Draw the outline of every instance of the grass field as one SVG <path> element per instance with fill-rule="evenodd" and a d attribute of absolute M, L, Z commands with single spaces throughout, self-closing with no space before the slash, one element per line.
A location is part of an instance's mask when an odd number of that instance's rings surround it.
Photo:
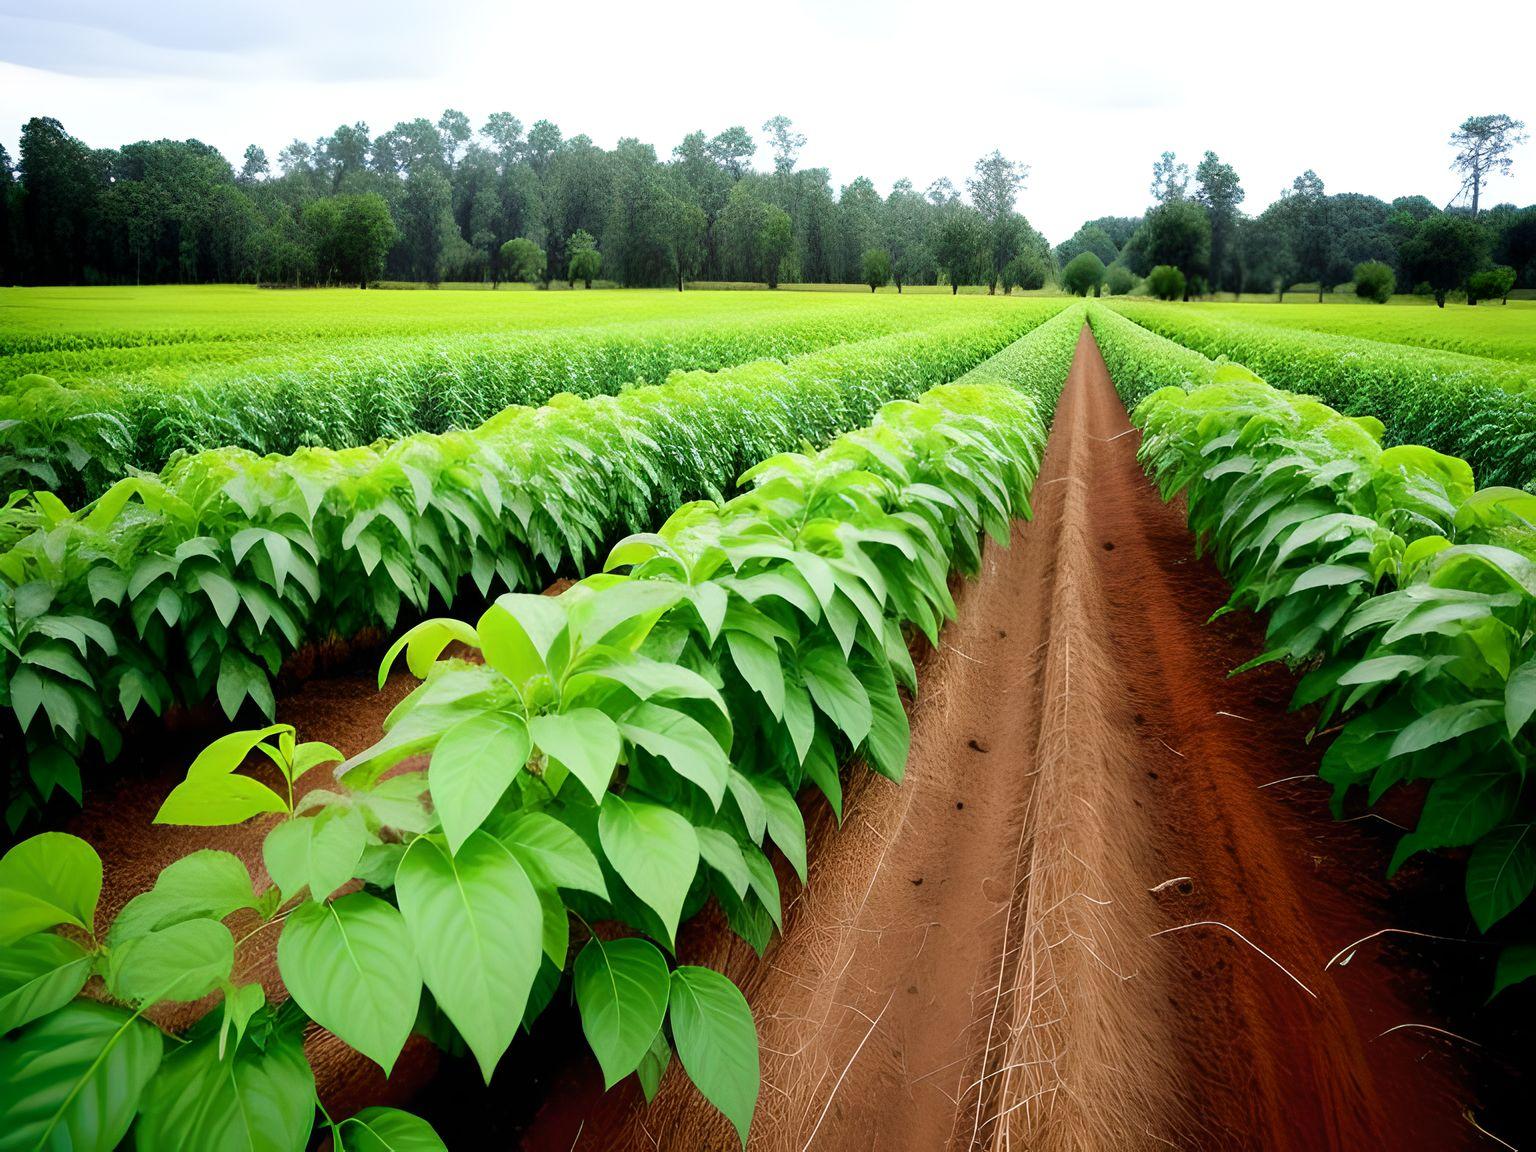
<path fill-rule="evenodd" d="M 1486 303 L 1473 307 L 1452 305 L 1442 309 L 1421 298 L 1401 295 L 1385 306 L 1358 302 L 1318 303 L 1312 298 L 1297 298 L 1280 305 L 1269 303 L 1198 302 L 1191 306 L 1193 311 L 1254 323 L 1302 329 L 1511 360 L 1536 361 L 1536 301 L 1511 300 L 1509 304 Z"/>

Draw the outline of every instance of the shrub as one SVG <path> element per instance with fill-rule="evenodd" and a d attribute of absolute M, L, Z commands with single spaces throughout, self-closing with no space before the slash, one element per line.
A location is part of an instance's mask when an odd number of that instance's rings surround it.
<path fill-rule="evenodd" d="M 1005 278 L 1011 276 L 1012 282 L 1024 290 L 1037 290 L 1044 287 L 1048 271 L 1045 261 L 1037 252 L 1027 251 L 1020 254 L 1010 261 L 1005 271 Z"/>
<path fill-rule="evenodd" d="M 1105 273 L 1104 288 L 1110 296 L 1129 294 L 1136 286 L 1138 277 L 1124 264 L 1117 261 L 1108 266 Z"/>
<path fill-rule="evenodd" d="M 1147 278 L 1147 288 L 1152 295 L 1163 300 L 1179 300 L 1184 298 L 1186 283 L 1184 275 L 1178 268 L 1168 265 L 1158 265 L 1152 269 Z"/>
<path fill-rule="evenodd" d="M 505 242 L 500 252 L 505 279 L 530 283 L 541 280 L 546 270 L 546 253 L 532 241 L 525 238 L 518 238 Z"/>
<path fill-rule="evenodd" d="M 889 283 L 892 275 L 892 262 L 889 252 L 882 248 L 872 248 L 865 251 L 862 258 L 864 282 L 869 285 L 872 293 Z"/>
<path fill-rule="evenodd" d="M 1502 303 L 1507 303 L 1507 297 L 1516 280 L 1516 271 L 1508 266 L 1498 265 L 1472 274 L 1467 280 L 1467 302 L 1474 305 L 1478 300 L 1499 298 Z"/>
<path fill-rule="evenodd" d="M 1097 296 L 1105 274 L 1105 267 L 1101 259 L 1093 252 L 1083 252 L 1072 259 L 1066 266 L 1062 273 L 1061 282 L 1063 288 L 1074 295 L 1086 296 L 1090 290 Z"/>
<path fill-rule="evenodd" d="M 1395 275 L 1389 266 L 1379 261 L 1367 261 L 1357 265 L 1354 271 L 1354 283 L 1356 295 L 1361 299 L 1385 304 L 1394 292 L 1396 286 Z"/>

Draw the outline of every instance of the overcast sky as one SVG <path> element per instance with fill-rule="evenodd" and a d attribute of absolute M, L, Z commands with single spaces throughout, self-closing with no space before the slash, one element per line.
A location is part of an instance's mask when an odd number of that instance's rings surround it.
<path fill-rule="evenodd" d="M 1457 191 L 1446 136 L 1467 115 L 1505 112 L 1536 127 L 1536 0 L 1481 0 L 1430 13 L 1406 4 L 1295 0 L 1263 4 L 980 1 L 919 4 L 905 0 L 773 3 L 453 0 L 437 5 L 386 0 L 0 0 L 0 139 L 13 154 L 23 120 L 47 114 L 95 147 L 161 137 L 202 139 L 237 161 L 247 143 L 260 143 L 272 158 L 295 135 L 309 140 L 360 119 L 377 133 L 402 120 L 459 108 L 478 126 L 491 111 L 509 110 L 528 124 L 542 117 L 609 148 L 621 136 L 638 136 L 665 157 L 686 132 L 745 124 L 751 131 L 781 112 L 809 137 L 801 164 L 828 167 L 837 186 L 867 174 L 883 192 L 904 175 L 921 188 L 944 174 L 960 185 L 976 158 L 994 148 L 1032 168 L 1019 208 L 1055 243 L 1089 217 L 1139 213 L 1147 202 L 1151 163 L 1166 148 L 1194 165 L 1207 148 L 1236 166 L 1255 213 L 1309 166 L 1335 191 L 1426 195 L 1441 205 Z M 1483 202 L 1536 203 L 1536 142 L 1516 150 L 1514 176 L 1494 180 Z"/>

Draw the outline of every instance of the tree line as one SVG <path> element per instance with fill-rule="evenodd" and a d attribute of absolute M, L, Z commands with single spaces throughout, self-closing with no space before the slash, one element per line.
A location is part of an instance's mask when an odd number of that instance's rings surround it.
<path fill-rule="evenodd" d="M 921 191 L 903 179 L 884 198 L 864 176 L 834 191 L 828 170 L 797 166 L 806 138 L 782 115 L 762 125 L 774 167 L 765 173 L 751 166 L 759 144 L 743 126 L 689 134 L 663 159 L 653 146 L 628 137 L 606 150 L 543 119 L 527 127 L 511 113 L 494 113 L 476 130 L 464 113 L 448 109 L 437 120 L 415 119 L 376 135 L 361 121 L 311 142 L 296 139 L 271 160 L 258 145 L 247 148 L 238 171 L 217 149 L 198 141 L 146 140 L 114 149 L 91 148 L 53 119 L 33 118 L 23 128 L 16 163 L 0 147 L 0 282 L 29 284 L 242 282 L 276 284 L 361 284 L 384 278 L 418 281 L 609 280 L 628 286 L 682 286 L 688 280 L 895 283 L 1040 287 L 1051 272 L 1050 245 L 1016 209 L 1028 169 L 995 152 L 978 161 L 962 189 L 943 178 Z"/>
<path fill-rule="evenodd" d="M 1157 286 L 1184 296 L 1221 292 L 1278 292 L 1303 282 L 1321 295 L 1329 287 L 1354 283 L 1374 298 L 1410 290 L 1432 295 L 1442 306 L 1449 292 L 1466 291 L 1470 301 L 1504 295 L 1514 286 L 1536 287 L 1536 205 L 1480 204 L 1489 177 L 1511 171 L 1511 151 L 1526 139 L 1523 124 L 1505 115 L 1470 117 L 1449 138 L 1456 151 L 1451 166 L 1464 180 L 1454 201 L 1442 207 L 1421 195 L 1400 196 L 1389 202 L 1359 193 L 1329 193 L 1320 177 L 1310 168 L 1296 178 L 1275 202 L 1254 217 L 1240 211 L 1246 195 L 1235 169 L 1207 150 L 1193 172 L 1170 151 L 1153 163 L 1149 208 L 1141 217 L 1106 217 L 1087 221 L 1052 254 L 1060 267 L 1077 275 L 1063 275 L 1068 287 L 1097 286 L 1096 276 L 1125 285 L 1162 269 L 1177 269 L 1178 277 L 1159 276 Z"/>

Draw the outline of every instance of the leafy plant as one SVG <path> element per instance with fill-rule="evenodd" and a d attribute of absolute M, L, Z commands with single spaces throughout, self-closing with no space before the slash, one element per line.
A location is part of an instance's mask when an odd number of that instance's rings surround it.
<path fill-rule="evenodd" d="M 121 743 L 117 725 L 139 713 L 216 699 L 231 720 L 247 702 L 270 718 L 274 705 L 271 684 L 285 658 L 306 642 L 381 626 L 469 592 L 537 587 L 557 571 L 582 572 L 608 541 L 655 521 L 685 499 L 720 495 L 746 466 L 775 452 L 868 423 L 881 403 L 962 375 L 1042 314 L 1030 312 L 999 319 L 970 319 L 779 361 L 760 361 L 720 373 L 679 375 L 664 385 L 583 401 L 565 395 L 538 409 L 510 408 L 472 432 L 414 436 L 392 444 L 339 451 L 308 449 L 283 459 L 224 449 L 184 457 L 157 476 L 132 476 L 77 513 L 46 492 L 8 510 L 13 524 L 24 525 L 0 561 L 0 714 L 12 777 L 7 814 L 12 826 L 59 789 L 79 799 L 81 755 L 96 746 L 111 760 Z"/>
<path fill-rule="evenodd" d="M 1351 788 L 1363 787 L 1371 804 L 1402 781 L 1431 781 L 1417 825 L 1398 845 L 1391 871 L 1421 850 L 1470 846 L 1465 893 L 1475 921 L 1486 932 L 1526 900 L 1536 886 L 1536 811 L 1523 784 L 1536 742 L 1536 496 L 1509 488 L 1476 489 L 1469 464 L 1418 445 L 1381 446 L 1382 425 L 1369 417 L 1346 417 L 1319 402 L 1273 389 L 1237 366 L 1209 366 L 1203 386 L 1161 388 L 1139 401 L 1134 419 L 1145 431 L 1141 455 L 1165 496 L 1187 495 L 1190 524 L 1234 586 L 1227 611 L 1243 608 L 1268 613 L 1267 650 L 1244 667 L 1282 659 L 1304 671 L 1294 704 L 1319 706 L 1316 730 L 1338 728 L 1320 771 L 1335 787 L 1336 811 Z M 1506 948 L 1495 989 L 1536 974 L 1529 946 Z M 1126 331 L 1120 321 L 1104 324 L 1100 338 L 1112 349 Z M 1137 375 L 1116 347 L 1124 380 Z M 1143 339 L 1138 354 L 1154 360 Z"/>
<path fill-rule="evenodd" d="M 85 842 L 49 833 L 22 843 L 0 865 L 6 891 L 0 973 L 30 965 L 50 973 L 7 1023 L 21 1030 L 0 1042 L 0 1065 L 29 1070 L 0 1108 L 0 1131 L 64 1122 L 93 1135 L 73 1146 L 111 1148 L 130 1128 L 138 1147 L 199 1147 L 245 1120 L 223 1102 L 248 1088 L 269 1101 L 260 1146 L 298 1149 L 309 1134 L 316 1099 L 297 1028 L 308 1017 L 389 1071 L 418 1020 L 424 991 L 430 993 L 435 1036 L 461 1039 L 488 1078 L 515 1034 L 551 1001 L 570 956 L 573 918 L 584 936 L 572 970 L 584 1031 L 610 1084 L 634 1072 L 652 1095 L 675 1050 L 685 1073 L 746 1139 L 759 1090 L 755 1031 L 745 998 L 718 972 L 667 963 L 679 923 L 713 895 L 734 929 L 761 952 L 782 915 L 770 840 L 804 880 L 807 844 L 795 793 L 811 782 L 841 811 L 840 761 L 854 754 L 895 780 L 904 772 L 909 734 L 898 686 L 916 689 L 904 624 L 931 636 L 953 611 L 946 575 L 978 566 L 980 532 L 1005 540 L 1013 517 L 1024 513 L 1046 433 L 1040 403 L 1059 391 L 1076 328 L 1055 326 L 1049 371 L 1015 352 L 983 374 L 1019 384 L 960 383 L 886 405 L 868 428 L 844 434 L 819 453 L 773 455 L 741 477 L 748 490 L 726 503 L 685 503 L 660 529 L 620 541 L 604 568 L 553 597 L 506 593 L 474 623 L 430 618 L 401 635 L 384 659 L 380 681 L 401 656 L 423 683 L 394 710 L 378 743 L 339 765 L 339 789 L 296 788 L 304 775 L 341 757 L 280 725 L 229 735 L 207 747 L 160 809 L 160 822 L 222 826 L 275 815 L 262 851 L 273 885 L 258 894 L 237 857 L 202 851 L 175 863 L 117 916 L 103 946 L 92 934 L 101 865 Z M 237 943 L 223 920 L 238 913 L 281 928 L 277 961 L 292 1002 L 278 1010 L 230 980 Z M 217 992 L 223 1001 L 172 1053 L 141 1014 L 154 1003 Z M 421 1122 L 371 1109 L 330 1129 L 344 1148 Z M 94 967 L 128 1010 L 73 999 Z M 112 1065 L 111 1093 L 68 1090 Z M 450 641 L 470 647 L 479 659 L 440 658 Z M 266 780 L 239 768 L 251 756 L 267 761 Z M 426 753 L 426 771 L 404 771 L 404 760 Z"/>

